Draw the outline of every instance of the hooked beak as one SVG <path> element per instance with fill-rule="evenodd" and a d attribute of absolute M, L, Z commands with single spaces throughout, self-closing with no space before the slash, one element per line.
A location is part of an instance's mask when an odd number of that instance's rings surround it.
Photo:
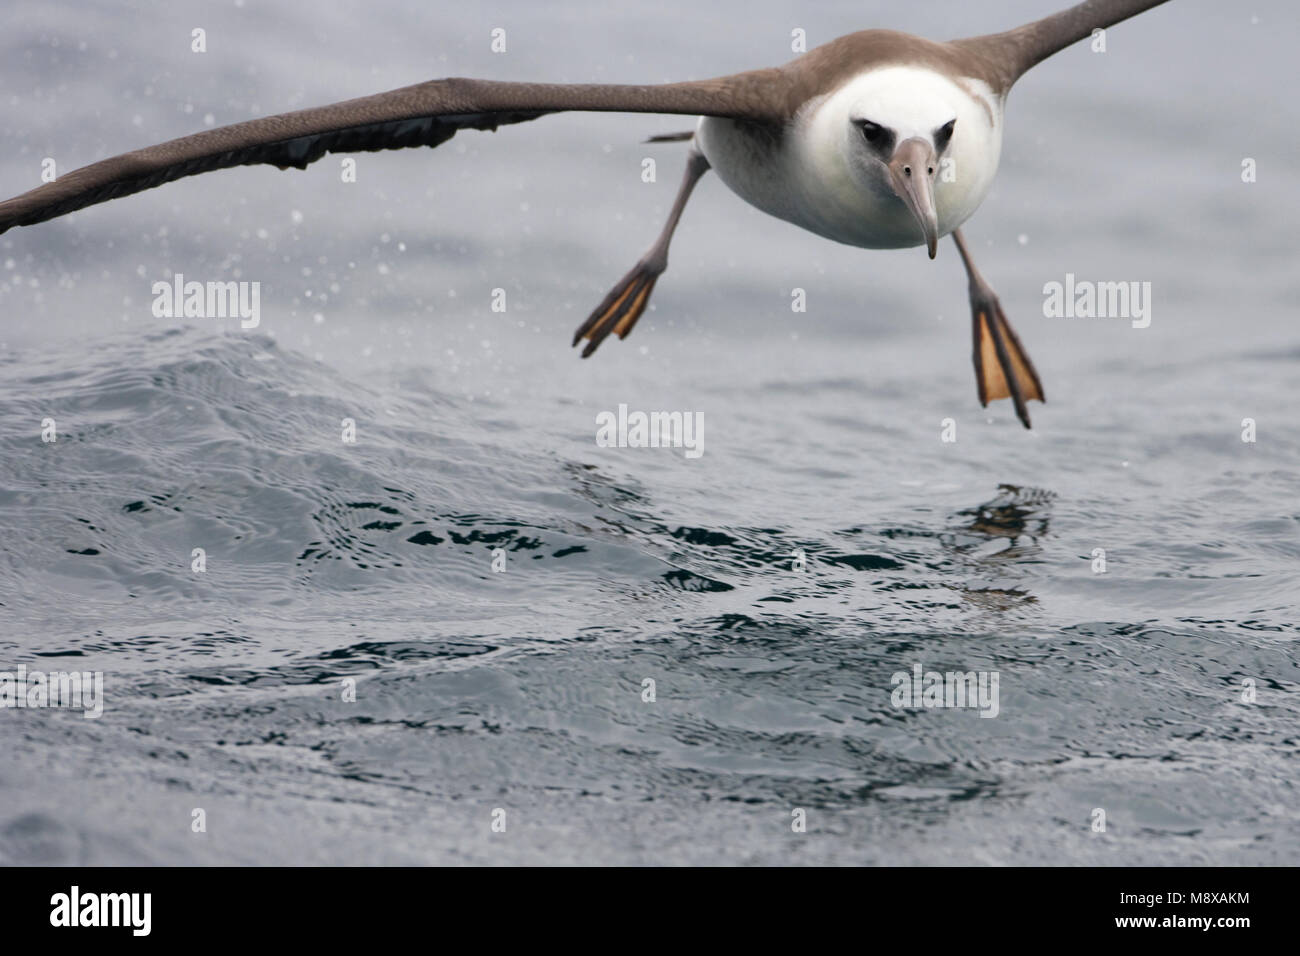
<path fill-rule="evenodd" d="M 937 252 L 938 231 L 937 216 L 934 203 L 932 181 L 937 164 L 934 150 L 931 144 L 919 138 L 912 138 L 899 143 L 889 164 L 893 188 L 918 221 L 924 236 L 930 259 L 935 259 Z"/>

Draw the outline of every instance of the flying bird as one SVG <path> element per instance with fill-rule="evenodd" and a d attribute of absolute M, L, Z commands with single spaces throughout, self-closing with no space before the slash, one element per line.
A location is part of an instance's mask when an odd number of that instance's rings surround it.
<path fill-rule="evenodd" d="M 551 84 L 455 78 L 439 79 L 375 95 L 225 126 L 136 150 L 79 169 L 0 204 L 0 231 L 38 223 L 188 176 L 241 165 L 264 164 L 301 169 L 327 154 L 439 145 L 463 129 L 491 130 L 562 111 L 682 114 L 700 117 L 694 131 L 651 139 L 690 142 L 682 183 L 660 236 L 577 330 L 573 342 L 589 357 L 612 332 L 623 339 L 632 331 L 667 263 L 672 238 L 695 185 L 710 168 L 741 198 L 765 212 L 837 242 L 872 249 L 924 246 L 933 260 L 940 238 L 951 234 L 968 275 L 978 399 L 982 403 L 1009 397 L 1026 429 L 1031 425 L 1027 401 L 1045 399 L 1040 378 L 989 284 L 977 270 L 960 227 L 978 209 L 993 180 L 1000 157 L 1005 96 L 1025 71 L 1063 48 L 1166 0 L 1090 0 L 1010 31 L 941 43 L 889 30 L 866 30 L 835 39 L 784 65 L 705 80 L 657 85 Z"/>

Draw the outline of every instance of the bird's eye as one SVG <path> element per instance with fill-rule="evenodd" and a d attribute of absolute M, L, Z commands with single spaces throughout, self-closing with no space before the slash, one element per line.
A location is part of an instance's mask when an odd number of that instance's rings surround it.
<path fill-rule="evenodd" d="M 864 137 L 869 143 L 876 144 L 882 141 L 884 134 L 884 129 L 879 125 L 868 120 L 861 120 L 859 123 Z"/>
<path fill-rule="evenodd" d="M 948 122 L 938 129 L 935 134 L 935 141 L 938 151 L 942 151 L 948 144 L 953 134 L 956 120 L 954 119 Z"/>

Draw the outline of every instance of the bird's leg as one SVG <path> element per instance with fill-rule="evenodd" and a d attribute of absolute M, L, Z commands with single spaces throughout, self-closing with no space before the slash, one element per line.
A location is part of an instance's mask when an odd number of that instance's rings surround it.
<path fill-rule="evenodd" d="M 1043 389 L 1036 370 L 1007 319 L 995 294 L 974 265 L 959 229 L 952 233 L 969 277 L 969 294 L 972 308 L 974 345 L 973 354 L 979 400 L 984 407 L 992 400 L 1011 397 L 1017 415 L 1027 429 L 1031 424 L 1026 402 L 1032 399 L 1045 401 Z"/>
<path fill-rule="evenodd" d="M 659 237 L 631 271 L 624 276 L 576 332 L 573 341 L 574 347 L 584 338 L 589 339 L 581 357 L 589 357 L 612 331 L 625 339 L 645 309 L 657 279 L 667 268 L 669 245 L 682 213 L 696 183 L 710 167 L 706 157 L 693 147 L 673 207 Z"/>

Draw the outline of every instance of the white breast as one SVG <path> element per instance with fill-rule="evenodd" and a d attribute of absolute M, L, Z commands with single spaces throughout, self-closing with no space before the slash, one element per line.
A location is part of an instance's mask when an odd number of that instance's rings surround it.
<path fill-rule="evenodd" d="M 936 128 L 955 117 L 957 121 L 952 140 L 942 157 L 933 188 L 940 235 L 948 235 L 974 213 L 987 193 L 999 163 L 1002 131 L 1002 101 L 980 80 L 963 78 L 956 82 L 930 70 L 893 66 L 862 73 L 831 94 L 806 103 L 782 138 L 768 137 L 755 127 L 725 119 L 704 117 L 696 134 L 706 158 L 731 190 L 759 209 L 833 240 L 865 248 L 901 248 L 923 244 L 914 218 L 892 192 L 872 187 L 849 160 L 849 151 L 862 148 L 850 118 L 865 117 L 895 130 L 899 141 L 916 135 L 930 140 Z"/>

